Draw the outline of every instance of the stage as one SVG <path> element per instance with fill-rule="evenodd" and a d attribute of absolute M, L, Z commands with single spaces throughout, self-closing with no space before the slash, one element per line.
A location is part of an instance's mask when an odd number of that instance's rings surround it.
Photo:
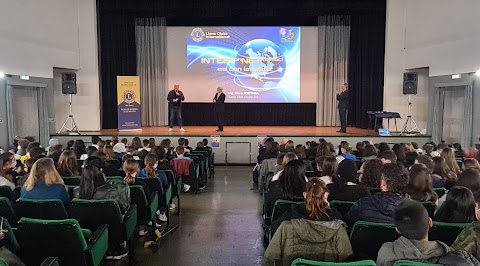
<path fill-rule="evenodd" d="M 340 128 L 336 127 L 284 126 L 226 126 L 223 132 L 216 132 L 216 127 L 210 126 L 185 126 L 185 132 L 180 132 L 178 127 L 175 127 L 173 131 L 169 132 L 167 127 L 145 127 L 140 130 L 132 131 L 119 131 L 115 129 L 109 129 L 97 131 L 81 131 L 81 135 L 61 134 L 52 134 L 51 137 L 59 139 L 60 143 L 65 144 L 68 140 L 77 139 L 83 139 L 88 145 L 91 144 L 93 136 L 103 139 L 109 139 L 113 136 L 126 137 L 130 142 L 133 137 L 137 136 L 142 139 L 147 138 L 154 138 L 158 144 L 162 139 L 169 138 L 175 144 L 177 139 L 181 137 L 187 138 L 190 142 L 190 146 L 195 147 L 197 142 L 206 137 L 211 142 L 211 136 L 220 135 L 220 147 L 214 150 L 216 154 L 215 162 L 221 164 L 251 164 L 256 162 L 257 151 L 258 147 L 257 136 L 272 136 L 279 142 L 285 137 L 293 140 L 295 144 L 304 144 L 308 141 L 318 141 L 319 138 L 324 138 L 335 145 L 339 145 L 340 141 L 347 141 L 354 147 L 357 142 L 368 140 L 377 143 L 381 142 L 394 143 L 398 143 L 417 142 L 420 146 L 431 140 L 431 136 L 427 135 L 405 136 L 379 136 L 372 130 L 353 128 L 347 128 L 347 134 L 335 132 Z"/>

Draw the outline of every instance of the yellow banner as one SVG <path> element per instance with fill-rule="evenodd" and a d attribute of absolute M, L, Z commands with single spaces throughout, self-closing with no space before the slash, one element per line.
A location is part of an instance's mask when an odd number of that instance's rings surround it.
<path fill-rule="evenodd" d="M 118 112 L 118 130 L 124 130 L 141 129 L 141 111 L 140 88 L 140 78 L 137 76 L 117 76 L 117 90 Z"/>

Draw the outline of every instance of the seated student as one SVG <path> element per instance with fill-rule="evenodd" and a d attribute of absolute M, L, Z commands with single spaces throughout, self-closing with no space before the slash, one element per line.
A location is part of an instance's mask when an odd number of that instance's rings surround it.
<path fill-rule="evenodd" d="M 34 164 L 38 159 L 34 159 L 33 158 L 26 160 L 23 166 L 23 177 L 17 182 L 17 186 L 23 186 L 28 178 L 29 175 Z"/>
<path fill-rule="evenodd" d="M 156 143 L 155 138 L 151 137 L 150 139 L 149 137 L 149 147 L 152 148 L 156 146 Z"/>
<path fill-rule="evenodd" d="M 425 144 L 424 144 L 422 148 L 422 154 L 428 156 L 432 157 L 431 153 L 435 150 L 435 146 L 429 143 Z"/>
<path fill-rule="evenodd" d="M 357 142 L 356 147 L 356 151 L 353 152 L 353 153 L 357 158 L 360 157 L 364 157 L 365 146 L 366 146 L 364 142 Z"/>
<path fill-rule="evenodd" d="M 211 149 L 212 148 L 208 146 L 208 139 L 204 138 L 203 140 L 202 138 L 202 141 L 204 145 L 204 147 L 209 148 Z"/>
<path fill-rule="evenodd" d="M 125 145 L 123 146 L 128 146 L 128 139 L 126 138 L 122 138 L 120 142 L 121 143 Z"/>
<path fill-rule="evenodd" d="M 9 152 L 6 152 L 0 155 L 0 164 L 2 167 L 2 169 L 0 173 L 0 186 L 7 186 L 11 188 L 11 190 L 15 190 L 15 180 L 16 176 L 18 176 L 21 170 L 16 167 L 17 162 L 16 162 L 14 154 Z"/>
<path fill-rule="evenodd" d="M 368 188 L 361 184 L 356 184 L 356 174 L 357 170 L 355 162 L 349 159 L 344 159 L 339 163 L 338 168 L 337 175 L 332 181 L 332 183 L 327 185 L 330 192 L 329 194 L 328 201 L 336 200 L 347 201 L 355 202 L 361 198 L 371 196 Z"/>
<path fill-rule="evenodd" d="M 99 140 L 96 145 L 97 150 L 103 152 L 104 147 L 107 145 L 107 142 L 103 140 Z"/>
<path fill-rule="evenodd" d="M 107 182 L 102 171 L 104 168 L 104 164 L 100 158 L 93 156 L 84 161 L 85 162 L 80 181 L 80 185 L 74 189 L 73 194 L 74 197 L 88 200 L 115 199 L 118 203 L 122 214 L 126 213 L 130 206 L 130 197 L 129 190 L 125 183 L 115 182 Z"/>
<path fill-rule="evenodd" d="M 388 150 L 383 152 L 378 155 L 378 158 L 381 159 L 383 164 L 396 163 L 397 163 L 397 155 L 392 150 Z"/>
<path fill-rule="evenodd" d="M 117 159 L 114 152 L 113 148 L 114 147 L 110 145 L 106 145 L 103 150 L 103 152 L 105 155 L 105 160 L 109 161 L 110 160 L 115 160 Z"/>
<path fill-rule="evenodd" d="M 102 173 L 106 176 L 110 177 L 111 176 L 120 176 L 119 169 L 118 169 L 112 164 L 106 161 L 107 159 L 106 154 L 103 152 L 101 152 L 97 151 L 96 153 L 95 151 L 91 157 L 95 157 L 101 160 L 102 168 Z"/>
<path fill-rule="evenodd" d="M 306 205 L 299 205 L 295 204 L 278 218 L 272 222 L 270 228 L 272 235 L 273 235 L 282 223 L 284 221 L 289 221 L 293 219 L 310 219 L 306 208 L 316 209 L 315 213 L 323 213 L 330 221 L 335 219 L 342 220 L 343 218 L 341 214 L 335 209 L 330 207 L 328 200 L 328 190 L 326 186 L 320 178 L 316 177 L 311 179 L 307 183 L 307 190 L 304 194 Z"/>
<path fill-rule="evenodd" d="M 179 168 L 176 168 L 174 164 L 175 164 L 174 161 L 183 160 L 191 160 L 189 157 L 185 156 L 185 151 L 183 147 L 182 146 L 178 146 L 175 150 L 176 156 L 170 163 L 171 164 L 173 169 L 177 175 L 189 175 L 189 171 L 188 166 L 183 167 Z M 190 189 L 190 185 L 184 183 L 183 187 L 183 191 L 186 192 Z M 205 187 L 201 182 L 199 179 L 199 184 L 200 188 L 198 189 L 204 189 Z"/>
<path fill-rule="evenodd" d="M 377 154 L 378 154 L 377 150 L 375 146 L 371 144 L 367 144 L 364 149 L 363 154 L 364 155 L 361 161 L 364 162 L 373 159 L 377 159 Z"/>
<path fill-rule="evenodd" d="M 18 149 L 15 155 L 15 159 L 20 159 L 21 157 L 26 155 L 28 151 L 27 150 L 28 146 L 30 142 L 26 139 L 21 139 L 18 141 L 18 145 L 17 149 Z"/>
<path fill-rule="evenodd" d="M 312 165 L 310 160 L 308 160 L 306 153 L 305 147 L 302 145 L 300 144 L 295 147 L 295 151 L 294 151 L 298 158 L 298 159 L 303 161 L 305 165 L 305 171 L 313 171 Z"/>
<path fill-rule="evenodd" d="M 353 161 L 356 161 L 357 157 L 355 155 L 351 154 L 352 150 L 352 148 L 348 142 L 344 141 L 343 141 L 339 148 L 340 150 L 340 155 L 336 157 L 339 162 L 343 160 L 344 159 L 349 159 Z"/>
<path fill-rule="evenodd" d="M 358 221 L 363 221 L 381 223 L 393 223 L 393 215 L 395 208 L 400 202 L 406 198 L 405 190 L 408 183 L 408 172 L 402 165 L 394 164 L 386 164 L 383 169 L 382 178 L 380 184 L 381 193 L 377 193 L 372 196 L 363 198 L 357 201 L 346 215 L 345 220 L 350 227 Z"/>
<path fill-rule="evenodd" d="M 324 185 L 332 184 L 333 180 L 337 178 L 338 166 L 339 165 L 337 160 L 333 157 L 323 157 L 322 156 L 323 160 L 321 160 L 321 166 L 319 163 L 317 166 L 317 171 L 321 171 L 321 175 L 320 179 L 326 184 Z"/>
<path fill-rule="evenodd" d="M 34 150 L 35 150 L 35 154 L 38 155 L 42 154 L 46 151 L 42 148 L 41 147 L 39 142 L 30 142 L 27 147 L 27 151 L 26 155 L 20 157 L 20 160 L 23 165 L 24 161 L 29 159 L 32 158 L 31 152 Z"/>
<path fill-rule="evenodd" d="M 98 151 L 97 147 L 96 147 L 92 145 L 93 146 L 88 146 L 86 150 L 87 152 L 87 153 L 82 155 L 80 158 L 80 160 L 85 160 L 89 157 L 93 155 L 94 152 Z"/>
<path fill-rule="evenodd" d="M 457 181 L 457 176 L 454 172 L 450 170 L 446 163 L 445 159 L 443 157 L 437 156 L 438 157 L 433 157 L 432 159 L 435 165 L 433 172 L 435 174 L 441 177 L 443 181 L 444 186 L 447 190 L 455 185 Z"/>
<path fill-rule="evenodd" d="M 289 153 L 284 154 L 280 169 L 276 174 L 272 177 L 271 182 L 278 180 L 283 171 L 287 163 L 293 160 L 297 160 L 298 158 L 296 154 L 292 152 L 287 152 Z"/>
<path fill-rule="evenodd" d="M 266 208 L 266 212 L 269 216 L 271 215 L 276 201 L 280 200 L 303 201 L 304 199 L 303 192 L 305 192 L 306 184 L 305 171 L 305 167 L 303 162 L 299 160 L 293 160 L 287 163 L 282 173 L 280 174 L 279 179 L 270 183 L 268 188 L 268 192 L 265 204 Z"/>
<path fill-rule="evenodd" d="M 158 157 L 158 161 L 159 159 L 157 169 L 160 170 L 172 170 L 172 167 L 169 161 L 168 160 L 167 154 L 162 146 L 155 146 L 151 151 L 150 153 Z"/>
<path fill-rule="evenodd" d="M 63 151 L 63 146 L 60 144 L 56 144 L 58 145 L 50 146 L 49 147 L 47 151 L 47 157 L 51 158 L 53 159 L 55 164 L 57 164 L 59 160 L 60 156 Z"/>
<path fill-rule="evenodd" d="M 361 166 L 359 179 L 360 183 L 367 187 L 372 188 L 379 188 L 380 186 L 381 179 L 383 168 L 383 164 L 381 160 L 381 159 L 376 158 L 365 161 Z"/>
<path fill-rule="evenodd" d="M 148 154 L 145 158 L 144 162 L 146 167 L 142 169 L 138 175 L 139 179 L 140 177 L 151 178 L 158 178 L 165 192 L 169 186 L 169 182 L 165 173 L 157 169 L 158 165 L 158 158 L 156 155 L 152 154 Z"/>
<path fill-rule="evenodd" d="M 180 146 L 184 148 L 184 153 L 190 153 L 191 150 L 187 149 L 186 146 L 186 139 L 182 137 L 180 138 L 179 138 L 177 142 L 178 144 L 178 146 Z"/>
<path fill-rule="evenodd" d="M 405 260 L 416 261 L 426 263 L 446 265 L 478 265 L 479 262 L 472 256 L 464 252 L 454 252 L 452 248 L 440 241 L 428 241 L 428 234 L 429 230 L 432 225 L 432 221 L 429 217 L 426 209 L 420 203 L 409 200 L 404 200 L 395 208 L 394 217 L 394 221 L 397 232 L 401 234 L 401 237 L 393 242 L 388 242 L 383 244 L 378 253 L 378 257 L 376 263 L 379 266 L 391 266 L 398 260 Z"/>
<path fill-rule="evenodd" d="M 438 175 L 433 173 L 434 172 L 435 164 L 431 157 L 426 155 L 421 155 L 416 158 L 415 163 L 416 164 L 422 164 L 426 166 L 428 170 L 432 183 L 433 188 L 443 188 L 444 186 L 442 177 Z"/>
<path fill-rule="evenodd" d="M 63 151 L 59 159 L 57 166 L 57 170 L 62 177 L 64 177 L 79 176 L 80 174 L 78 170 L 78 167 L 75 153 L 71 150 L 65 150 L 67 151 Z"/>
<path fill-rule="evenodd" d="M 113 146 L 113 150 L 116 159 L 121 159 L 126 152 L 126 147 L 124 143 L 118 143 Z"/>
<path fill-rule="evenodd" d="M 140 172 L 140 168 L 139 163 L 135 160 L 131 158 L 132 159 L 127 159 L 123 164 L 123 170 L 125 173 L 124 181 L 130 186 L 138 185 L 142 187 L 144 191 L 146 198 L 149 200 L 151 195 L 150 190 L 147 184 L 137 177 L 138 173 Z"/>
<path fill-rule="evenodd" d="M 399 162 L 405 162 L 406 156 L 405 148 L 405 144 L 397 144 L 399 143 L 393 145 L 392 150 L 396 155 L 398 163 Z"/>
<path fill-rule="evenodd" d="M 53 161 L 49 158 L 42 158 L 35 162 L 24 186 L 22 186 L 21 191 L 20 198 L 36 200 L 43 200 L 56 199 L 61 200 L 65 207 L 70 206 L 70 197 L 63 180 L 55 168 Z"/>
<path fill-rule="evenodd" d="M 306 205 L 295 214 L 291 216 L 292 220 L 285 219 L 281 224 L 271 240 L 262 260 L 262 265 L 291 265 L 292 261 L 297 258 L 301 258 L 319 261 L 334 262 L 340 262 L 347 261 L 353 254 L 352 248 L 346 230 L 346 224 L 342 221 L 335 218 L 332 210 L 326 200 L 328 192 L 322 181 L 318 178 L 314 178 L 307 183 L 307 191 L 305 194 L 305 199 Z M 275 263 L 281 259 L 281 264 Z M 296 205 L 298 209 L 300 205 Z M 297 210 L 293 210 L 294 214 Z"/>
<path fill-rule="evenodd" d="M 127 145 L 126 143 L 127 148 L 129 146 L 132 146 L 134 151 L 135 151 L 143 147 L 143 145 L 139 137 L 138 138 L 137 136 L 133 138 L 131 143 L 129 144 L 131 145 Z"/>
<path fill-rule="evenodd" d="M 185 150 L 188 150 L 189 152 L 193 151 L 193 147 L 192 149 L 189 145 L 189 140 L 185 138 L 185 145 L 184 146 Z"/>
<path fill-rule="evenodd" d="M 139 152 L 145 150 L 148 152 L 152 151 L 151 150 L 150 143 L 149 139 L 144 139 L 142 142 L 142 146 L 144 146 L 138 149 Z"/>
<path fill-rule="evenodd" d="M 413 200 L 421 202 L 429 201 L 436 204 L 438 199 L 437 194 L 433 190 L 432 183 L 426 166 L 422 164 L 416 164 L 412 166 L 409 172 L 409 182 L 406 188 L 406 192 Z"/>
<path fill-rule="evenodd" d="M 68 142 L 67 140 L 66 148 L 64 149 L 68 150 L 72 150 L 73 146 L 75 142 L 74 140 L 69 140 Z"/>
<path fill-rule="evenodd" d="M 128 146 L 127 148 L 126 146 L 125 154 L 132 155 L 133 157 L 133 159 L 138 160 L 140 160 L 139 156 L 135 155 L 135 151 L 136 151 L 134 147 L 132 146 Z"/>
<path fill-rule="evenodd" d="M 478 259 L 480 259 L 480 191 L 477 191 L 474 195 L 476 205 L 475 210 L 475 214 L 477 221 L 473 221 L 471 225 L 463 230 L 460 234 L 456 239 L 452 246 L 452 248 L 458 251 L 465 251 L 470 254 L 474 256 Z"/>
<path fill-rule="evenodd" d="M 130 159 L 134 159 L 134 156 L 130 154 L 126 154 L 122 157 L 121 162 L 122 166 L 123 166 L 126 160 Z"/>
<path fill-rule="evenodd" d="M 449 190 L 447 195 L 446 200 L 434 216 L 434 220 L 439 222 L 454 223 L 469 223 L 475 221 L 475 201 L 472 192 L 467 188 L 458 186 L 454 186 Z"/>
<path fill-rule="evenodd" d="M 474 169 L 478 171 L 480 171 L 480 165 L 478 161 L 474 158 L 465 158 L 462 165 L 462 170 L 470 169 Z"/>
<path fill-rule="evenodd" d="M 456 184 L 458 186 L 462 186 L 467 188 L 471 190 L 473 194 L 480 190 L 480 172 L 476 170 L 472 169 L 466 169 L 458 176 L 458 180 Z M 442 205 L 446 200 L 447 194 L 448 196 L 448 191 L 445 192 L 445 193 L 439 200 L 438 206 L 442 206 Z"/>

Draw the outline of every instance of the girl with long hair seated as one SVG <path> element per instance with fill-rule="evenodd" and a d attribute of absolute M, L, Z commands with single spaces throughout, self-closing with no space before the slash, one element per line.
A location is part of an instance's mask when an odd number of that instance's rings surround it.
<path fill-rule="evenodd" d="M 375 158 L 374 159 L 370 159 L 364 162 L 361 167 L 359 179 L 360 183 L 370 188 L 379 188 L 380 186 L 381 179 L 383 167 L 382 159 Z"/>
<path fill-rule="evenodd" d="M 261 265 L 290 265 L 294 259 L 301 258 L 318 261 L 333 262 L 338 262 L 347 261 L 353 254 L 352 248 L 347 233 L 345 222 L 334 218 L 331 209 L 327 200 L 328 196 L 328 191 L 324 183 L 318 178 L 313 178 L 307 183 L 307 187 L 305 195 L 305 205 L 307 217 L 283 222 L 274 235 L 265 253 Z M 280 259 L 281 264 L 277 263 Z"/>
<path fill-rule="evenodd" d="M 21 191 L 20 198 L 36 200 L 47 200 L 56 199 L 61 200 L 65 207 L 70 206 L 70 197 L 63 180 L 55 168 L 55 166 L 52 159 L 48 158 L 41 158 L 35 162 L 28 177 L 24 186 L 22 186 Z"/>
<path fill-rule="evenodd" d="M 330 201 L 335 200 L 347 201 L 354 202 L 361 198 L 370 196 L 370 193 L 367 187 L 361 184 L 357 184 L 356 181 L 357 170 L 355 162 L 349 159 L 344 159 L 339 163 L 337 175 L 339 175 L 333 179 L 331 184 L 327 186 L 330 192 L 328 200 Z"/>
<path fill-rule="evenodd" d="M 303 193 L 306 187 L 305 164 L 300 160 L 296 159 L 291 161 L 287 163 L 283 171 L 280 175 L 278 180 L 274 181 L 269 184 L 267 197 L 266 202 L 266 211 L 267 215 L 271 215 L 276 201 L 281 200 L 302 201 L 304 200 Z"/>
<path fill-rule="evenodd" d="M 476 220 L 475 211 L 475 206 L 476 206 L 473 194 L 468 188 L 463 187 L 459 186 L 455 186 L 449 190 L 447 195 L 446 200 L 435 215 L 434 217 L 434 221 L 450 223 L 468 223 L 472 222 Z"/>
<path fill-rule="evenodd" d="M 16 167 L 17 162 L 16 162 L 14 154 L 9 152 L 6 152 L 0 155 L 0 166 L 2 166 L 2 168 L 0 174 L 0 185 L 2 186 L 6 186 L 10 187 L 10 189 L 14 190 L 15 188 L 15 179 L 18 175 L 19 169 L 17 168 L 16 171 L 12 170 Z"/>
<path fill-rule="evenodd" d="M 409 174 L 409 182 L 406 188 L 406 193 L 410 195 L 411 199 L 420 202 L 430 201 L 436 204 L 438 199 L 437 194 L 433 190 L 432 181 L 430 177 L 428 168 L 422 164 L 416 164 L 411 167 Z"/>
<path fill-rule="evenodd" d="M 147 199 L 150 199 L 150 190 L 147 184 L 139 179 L 138 180 L 137 176 L 140 171 L 140 167 L 138 161 L 132 158 L 130 158 L 125 161 L 123 165 L 123 170 L 125 173 L 124 181 L 130 186 L 138 185 L 142 187 L 144 191 L 145 195 Z"/>
<path fill-rule="evenodd" d="M 122 213 L 126 213 L 130 206 L 130 195 L 128 186 L 123 182 L 108 182 L 103 174 L 104 164 L 98 157 L 92 156 L 85 161 L 80 181 L 80 185 L 74 189 L 73 193 L 74 197 L 83 199 L 92 200 L 115 199 L 118 203 Z"/>
<path fill-rule="evenodd" d="M 158 161 L 159 161 L 157 156 L 153 154 L 148 154 L 144 159 L 145 167 L 140 172 L 138 176 L 138 177 L 147 178 L 158 178 L 160 181 L 164 190 L 168 189 L 169 185 L 169 182 L 165 173 L 157 169 L 158 165 Z"/>
<path fill-rule="evenodd" d="M 77 160 L 75 153 L 71 150 L 66 150 L 61 153 L 57 166 L 57 170 L 62 177 L 80 176 L 79 175 L 78 167 L 77 163 L 76 158 Z"/>

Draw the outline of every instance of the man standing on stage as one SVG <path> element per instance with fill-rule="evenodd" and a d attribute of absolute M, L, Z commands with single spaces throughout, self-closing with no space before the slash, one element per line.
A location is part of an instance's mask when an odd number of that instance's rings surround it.
<path fill-rule="evenodd" d="M 182 103 L 185 99 L 183 92 L 179 90 L 179 85 L 175 84 L 173 90 L 169 91 L 167 98 L 167 99 L 169 103 L 169 113 L 170 111 L 169 120 L 169 131 L 173 130 L 174 121 L 175 117 L 176 116 L 178 120 L 178 124 L 180 128 L 180 131 L 185 131 L 183 127 L 182 116 Z"/>
<path fill-rule="evenodd" d="M 215 116 L 215 120 L 219 129 L 215 130 L 220 132 L 223 131 L 224 123 L 224 110 L 225 94 L 223 93 L 223 89 L 222 87 L 218 87 L 214 99 L 213 98 Z"/>
<path fill-rule="evenodd" d="M 339 113 L 341 126 L 340 130 L 336 132 L 345 133 L 346 133 L 347 119 L 347 111 L 349 103 L 348 93 L 347 88 L 348 87 L 347 83 L 343 83 L 341 91 L 339 94 L 337 91 L 337 96 Z"/>

